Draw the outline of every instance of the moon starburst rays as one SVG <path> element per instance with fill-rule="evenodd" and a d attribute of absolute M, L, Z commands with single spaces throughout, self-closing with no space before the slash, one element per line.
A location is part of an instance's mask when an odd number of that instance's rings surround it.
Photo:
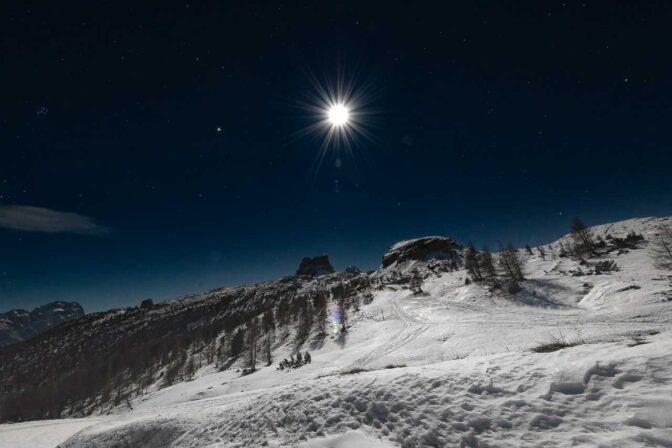
<path fill-rule="evenodd" d="M 312 123 L 295 134 L 296 138 L 312 135 L 321 136 L 321 143 L 313 167 L 316 176 L 327 154 L 333 155 L 336 165 L 340 167 L 342 152 L 348 157 L 353 158 L 353 147 L 359 144 L 362 139 L 375 141 L 367 128 L 369 124 L 371 112 L 366 109 L 372 97 L 370 85 L 357 83 L 354 77 L 346 78 L 343 73 L 339 71 L 334 82 L 321 82 L 313 74 L 308 75 L 313 88 L 313 94 L 309 96 L 308 101 L 298 104 L 302 109 L 306 110 Z"/>

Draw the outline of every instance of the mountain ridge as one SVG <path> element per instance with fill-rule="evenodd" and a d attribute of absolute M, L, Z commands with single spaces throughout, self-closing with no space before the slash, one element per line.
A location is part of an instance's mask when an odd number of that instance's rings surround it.
<path fill-rule="evenodd" d="M 0 346 L 16 343 L 32 338 L 62 323 L 80 318 L 85 314 L 83 308 L 78 302 L 55 301 L 44 305 L 39 306 L 30 311 L 23 309 L 13 309 L 4 313 L 0 313 Z"/>

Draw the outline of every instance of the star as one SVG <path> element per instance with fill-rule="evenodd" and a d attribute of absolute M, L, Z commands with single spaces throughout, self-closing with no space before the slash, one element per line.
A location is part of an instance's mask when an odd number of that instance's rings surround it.
<path fill-rule="evenodd" d="M 222 128 L 221 127 L 217 127 L 216 130 L 216 132 L 221 132 L 222 130 Z"/>

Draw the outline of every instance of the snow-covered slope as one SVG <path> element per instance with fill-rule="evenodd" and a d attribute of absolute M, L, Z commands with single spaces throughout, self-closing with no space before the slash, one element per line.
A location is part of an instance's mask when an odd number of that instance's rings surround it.
<path fill-rule="evenodd" d="M 532 255 L 519 251 L 526 260 L 524 290 L 512 296 L 476 283 L 465 285 L 465 270 L 426 272 L 421 294 L 415 294 L 401 285 L 387 284 L 372 292 L 373 300 L 351 315 L 347 336 L 308 341 L 301 350 L 310 349 L 313 363 L 294 370 L 277 371 L 277 361 L 295 352 L 291 342 L 279 343 L 274 352 L 275 363 L 247 376 L 235 367 L 219 372 L 211 364 L 200 369 L 193 380 L 153 391 L 115 409 L 111 414 L 73 421 L 49 422 L 62 439 L 65 431 L 74 434 L 60 446 L 71 448 L 117 446 L 180 447 L 255 447 L 259 446 L 342 447 L 443 447 L 595 446 L 616 447 L 672 446 L 672 273 L 654 268 L 648 242 L 637 248 L 606 253 L 599 260 L 559 258 L 559 242 L 554 242 L 543 258 L 536 249 Z M 27 447 L 20 435 L 32 436 L 31 446 L 54 446 L 43 426 L 36 426 L 44 437 L 38 438 L 32 424 L 0 425 L 0 447 Z M 650 238 L 657 226 L 671 219 L 636 219 L 594 228 L 595 235 L 625 236 L 631 230 Z M 618 271 L 589 275 L 587 266 L 604 260 L 616 262 Z M 548 343 L 567 345 L 561 350 L 540 353 L 532 350 Z"/>

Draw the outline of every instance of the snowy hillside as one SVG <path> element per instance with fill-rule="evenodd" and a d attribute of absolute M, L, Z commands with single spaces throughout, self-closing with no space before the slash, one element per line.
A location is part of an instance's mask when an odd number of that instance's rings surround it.
<path fill-rule="evenodd" d="M 514 294 L 477 282 L 466 283 L 467 271 L 444 264 L 436 270 L 432 260 L 405 261 L 404 272 L 414 271 L 422 277 L 421 292 L 412 292 L 405 283 L 392 281 L 394 265 L 369 275 L 372 286 L 357 309 L 349 309 L 348 331 L 319 339 L 313 331 L 299 350 L 311 352 L 311 362 L 296 369 L 277 370 L 279 360 L 296 355 L 297 346 L 293 337 L 275 339 L 272 365 L 259 364 L 255 372 L 244 375 L 242 358 L 224 370 L 205 362 L 190 379 L 163 388 L 157 380 L 146 392 L 104 413 L 78 419 L 52 420 L 0 425 L 1 447 L 166 447 L 443 447 L 595 446 L 616 447 L 672 446 L 672 272 L 654 267 L 651 248 L 660 224 L 672 224 L 671 218 L 645 218 L 594 227 L 593 235 L 610 243 L 610 238 L 624 238 L 630 231 L 643 235 L 644 241 L 625 249 L 602 250 L 597 257 L 560 257 L 561 248 L 573 244 L 569 236 L 539 250 L 517 251 L 525 265 L 521 291 Z M 442 252 L 443 262 L 456 260 Z M 595 267 L 613 261 L 608 270 Z M 394 246 L 396 252 L 406 244 Z"/>

